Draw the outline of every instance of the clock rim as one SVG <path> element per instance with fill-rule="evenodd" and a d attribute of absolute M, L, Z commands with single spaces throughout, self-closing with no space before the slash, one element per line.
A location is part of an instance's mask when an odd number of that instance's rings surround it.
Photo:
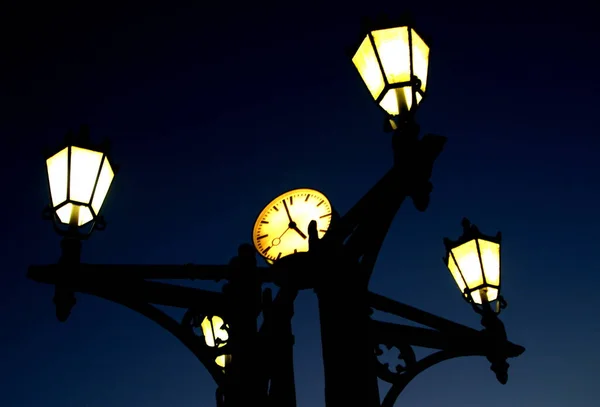
<path fill-rule="evenodd" d="M 256 218 L 254 225 L 252 229 L 252 243 L 254 248 L 260 257 L 266 260 L 268 264 L 272 265 L 274 261 L 269 259 L 262 254 L 257 248 L 256 239 L 255 241 L 256 231 L 257 227 L 266 210 L 281 200 L 283 196 L 294 193 L 298 191 L 309 191 L 317 193 L 321 195 L 329 205 L 333 213 L 333 207 L 330 200 L 324 193 L 319 190 L 312 188 L 304 187 L 300 187 L 302 188 L 297 188 L 284 192 L 280 194 L 275 198 L 271 200 L 268 204 L 263 207 Z M 331 222 L 330 223 L 327 229 L 329 229 Z"/>

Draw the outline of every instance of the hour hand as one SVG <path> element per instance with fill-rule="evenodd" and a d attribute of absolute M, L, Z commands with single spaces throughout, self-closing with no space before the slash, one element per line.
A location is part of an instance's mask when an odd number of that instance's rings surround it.
<path fill-rule="evenodd" d="M 304 239 L 305 239 L 308 237 L 299 229 L 298 228 L 294 223 L 294 226 L 290 228 L 294 230 Z"/>

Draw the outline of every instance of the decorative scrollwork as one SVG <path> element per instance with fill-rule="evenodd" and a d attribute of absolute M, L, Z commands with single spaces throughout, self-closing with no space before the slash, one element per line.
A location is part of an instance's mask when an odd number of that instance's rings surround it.
<path fill-rule="evenodd" d="M 462 355 L 454 352 L 443 351 L 439 351 L 425 357 L 411 365 L 410 369 L 406 370 L 404 374 L 396 376 L 396 380 L 392 382 L 392 386 L 386 394 L 381 404 L 381 407 L 393 407 L 399 396 L 404 389 L 410 382 L 414 378 L 428 368 L 436 364 L 446 360 L 461 356 L 470 356 L 467 354 Z"/>
<path fill-rule="evenodd" d="M 201 328 L 201 324 L 203 320 L 206 316 L 202 313 L 196 310 L 188 309 L 185 313 L 180 324 L 188 331 L 196 336 L 200 337 L 204 337 L 204 335 Z"/>
<path fill-rule="evenodd" d="M 379 378 L 389 383 L 396 383 L 402 376 L 406 374 L 412 366 L 416 364 L 416 356 L 412 347 L 406 344 L 390 343 L 385 343 L 383 344 L 378 344 L 375 348 L 375 354 L 377 358 L 376 363 L 376 371 Z M 392 366 L 390 362 L 380 361 L 379 357 L 384 355 L 387 352 L 382 349 L 383 345 L 389 352 L 394 348 L 398 350 L 397 361 Z"/>

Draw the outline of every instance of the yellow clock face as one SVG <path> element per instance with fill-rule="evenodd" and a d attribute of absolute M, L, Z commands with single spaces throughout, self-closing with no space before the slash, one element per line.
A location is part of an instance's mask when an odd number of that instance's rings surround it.
<path fill-rule="evenodd" d="M 323 236 L 328 229 L 332 218 L 332 208 L 328 199 L 317 190 L 303 188 L 286 192 L 269 203 L 260 214 L 255 223 L 253 230 L 253 243 L 258 252 L 270 263 L 296 252 L 308 252 L 308 225 L 312 220 L 316 220 L 319 239 Z"/>

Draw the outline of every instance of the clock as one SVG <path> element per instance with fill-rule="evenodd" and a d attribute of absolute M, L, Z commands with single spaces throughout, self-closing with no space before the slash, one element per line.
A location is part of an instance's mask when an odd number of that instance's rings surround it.
<path fill-rule="evenodd" d="M 318 238 L 322 238 L 328 229 L 332 218 L 332 207 L 325 195 L 313 189 L 302 188 L 286 192 L 274 199 L 262 210 L 255 223 L 253 230 L 253 243 L 259 254 L 265 258 L 269 264 L 281 258 L 294 253 L 308 251 L 308 224 L 314 219 L 317 223 Z"/>

